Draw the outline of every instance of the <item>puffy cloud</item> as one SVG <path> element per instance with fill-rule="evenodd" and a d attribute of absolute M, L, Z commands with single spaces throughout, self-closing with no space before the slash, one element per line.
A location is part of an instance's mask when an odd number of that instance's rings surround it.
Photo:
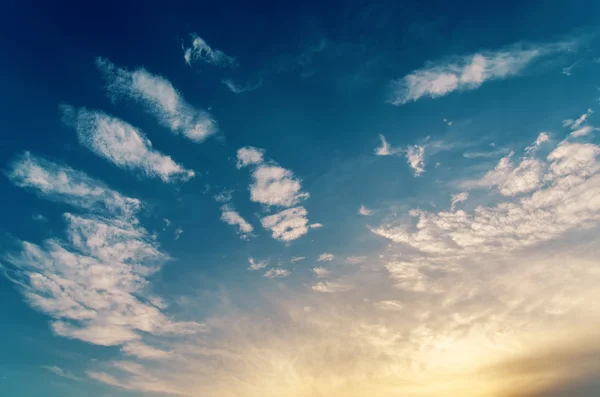
<path fill-rule="evenodd" d="M 223 52 L 219 50 L 213 49 L 200 37 L 194 33 L 191 36 L 191 46 L 187 48 L 184 48 L 184 58 L 188 66 L 193 61 L 201 61 L 218 66 L 236 66 L 237 62 L 235 58 L 227 55 Z"/>
<path fill-rule="evenodd" d="M 256 168 L 252 174 L 253 181 L 250 187 L 251 200 L 265 205 L 289 207 L 309 197 L 309 193 L 301 191 L 302 187 L 300 182 L 291 171 L 276 165 L 261 165 Z"/>
<path fill-rule="evenodd" d="M 327 261 L 331 261 L 334 259 L 334 255 L 330 253 L 323 253 L 321 254 L 320 254 L 317 260 L 318 262 Z"/>
<path fill-rule="evenodd" d="M 373 211 L 369 209 L 363 205 L 361 205 L 358 211 L 358 215 L 359 214 L 363 216 L 369 216 L 373 214 Z"/>
<path fill-rule="evenodd" d="M 487 81 L 504 79 L 518 74 L 536 59 L 554 52 L 567 50 L 569 47 L 568 43 L 558 43 L 558 44 L 530 46 L 517 45 L 498 51 L 485 51 L 455 59 L 448 62 L 430 63 L 421 68 L 414 71 L 400 79 L 392 81 L 390 85 L 391 91 L 389 102 L 395 105 L 401 105 L 427 96 L 433 98 L 444 96 L 455 91 L 474 90 Z"/>
<path fill-rule="evenodd" d="M 96 62 L 99 69 L 104 74 L 108 81 L 107 89 L 113 98 L 126 97 L 143 103 L 149 112 L 155 115 L 160 123 L 176 134 L 182 134 L 192 141 L 199 143 L 217 132 L 217 124 L 212 118 L 209 113 L 203 110 L 196 109 L 186 102 L 181 95 L 168 80 L 160 76 L 154 75 L 142 68 L 136 70 L 132 72 L 125 69 L 119 68 L 106 59 L 98 58 Z"/>
<path fill-rule="evenodd" d="M 234 210 L 232 206 L 228 205 L 223 205 L 221 208 L 222 214 L 220 219 L 230 225 L 238 227 L 238 233 L 245 239 L 250 237 L 254 229 L 252 225 L 245 220 L 239 213 Z"/>
<path fill-rule="evenodd" d="M 108 115 L 99 111 L 91 111 L 84 108 L 76 110 L 70 106 L 63 106 L 64 118 L 71 120 L 72 124 L 77 131 L 80 142 L 100 156 L 110 161 L 119 167 L 142 171 L 145 175 L 160 177 L 164 182 L 186 181 L 195 175 L 194 171 L 186 169 L 172 160 L 172 158 L 153 149 L 150 141 L 142 132 L 123 120 Z"/>
<path fill-rule="evenodd" d="M 424 171 L 424 167 L 425 163 L 424 159 L 425 151 L 425 146 L 413 145 L 414 146 L 409 146 L 406 152 L 407 161 L 414 172 L 415 176 L 421 175 Z"/>
<path fill-rule="evenodd" d="M 292 241 L 302 236 L 308 232 L 308 221 L 307 217 L 308 213 L 304 207 L 299 206 L 297 207 L 287 209 L 275 214 L 267 216 L 261 219 L 261 223 L 263 227 L 272 231 L 273 238 L 283 241 Z"/>
<path fill-rule="evenodd" d="M 237 168 L 239 169 L 250 165 L 254 165 L 263 163 L 264 159 L 264 150 L 256 148 L 251 146 L 241 148 L 237 150 Z"/>
<path fill-rule="evenodd" d="M 312 269 L 313 273 L 315 273 L 316 276 L 320 278 L 326 277 L 331 273 L 328 269 L 321 267 L 316 267 Z"/>
<path fill-rule="evenodd" d="M 255 259 L 251 258 L 249 258 L 248 261 L 250 264 L 250 265 L 248 269 L 254 271 L 262 269 L 268 266 L 268 261 L 262 260 L 264 261 L 256 261 Z"/>
<path fill-rule="evenodd" d="M 62 201 L 78 207 L 97 212 L 103 212 L 107 211 L 112 215 L 116 215 L 128 218 L 139 210 L 141 203 L 138 199 L 126 197 L 106 186 L 101 182 L 91 178 L 84 173 L 73 169 L 67 166 L 52 162 L 26 152 L 12 163 L 7 174 L 10 180 L 19 187 L 34 189 L 40 196 L 56 201 Z"/>
<path fill-rule="evenodd" d="M 283 278 L 288 276 L 291 274 L 288 270 L 280 268 L 275 268 L 268 270 L 264 275 L 265 277 L 273 279 L 276 278 Z"/>

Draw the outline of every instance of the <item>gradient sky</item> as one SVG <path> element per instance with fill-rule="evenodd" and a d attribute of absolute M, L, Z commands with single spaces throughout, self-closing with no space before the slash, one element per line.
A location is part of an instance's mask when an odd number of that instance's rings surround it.
<path fill-rule="evenodd" d="M 10 1 L 0 6 L 2 122 L 0 148 L 0 395 L 12 396 L 357 397 L 365 396 L 448 397 L 590 397 L 600 395 L 600 62 L 599 1 L 500 2 L 384 1 L 303 2 L 299 4 L 232 2 L 34 2 Z"/>

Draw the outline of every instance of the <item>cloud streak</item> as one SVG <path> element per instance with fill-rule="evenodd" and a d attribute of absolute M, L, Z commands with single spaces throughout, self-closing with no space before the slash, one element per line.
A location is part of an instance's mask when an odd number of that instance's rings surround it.
<path fill-rule="evenodd" d="M 235 58 L 230 56 L 219 50 L 211 48 L 204 39 L 203 39 L 195 33 L 191 34 L 191 45 L 184 49 L 184 60 L 189 66 L 193 62 L 200 61 L 217 66 L 228 66 L 232 67 L 237 66 L 237 62 Z"/>

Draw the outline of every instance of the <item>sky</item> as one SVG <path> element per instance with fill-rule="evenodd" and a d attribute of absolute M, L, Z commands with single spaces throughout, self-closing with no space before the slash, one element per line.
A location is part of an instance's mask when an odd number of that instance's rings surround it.
<path fill-rule="evenodd" d="M 445 2 L 440 1 L 222 2 L 9 2 L 0 5 L 1 74 L 0 187 L 0 395 L 30 397 L 171 397 L 351 397 L 374 396 L 435 397 L 590 397 L 600 395 L 600 33 L 600 3 L 595 1 Z"/>

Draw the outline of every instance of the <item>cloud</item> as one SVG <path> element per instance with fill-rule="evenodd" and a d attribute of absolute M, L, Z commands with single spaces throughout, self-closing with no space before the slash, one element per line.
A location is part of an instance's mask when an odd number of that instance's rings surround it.
<path fill-rule="evenodd" d="M 138 199 L 126 197 L 107 187 L 101 182 L 91 178 L 84 173 L 73 169 L 67 166 L 52 162 L 25 152 L 12 163 L 7 173 L 8 178 L 16 185 L 23 188 L 34 189 L 38 195 L 51 200 L 64 202 L 88 210 L 96 212 L 108 212 L 112 215 L 116 215 L 129 218 L 140 209 L 141 203 Z"/>
<path fill-rule="evenodd" d="M 126 344 L 121 348 L 121 352 L 125 355 L 147 360 L 164 359 L 169 357 L 169 352 L 152 347 L 140 342 L 134 341 Z"/>
<path fill-rule="evenodd" d="M 230 225 L 238 227 L 238 234 L 240 234 L 243 239 L 249 238 L 254 229 L 252 225 L 247 222 L 239 213 L 235 211 L 231 205 L 223 205 L 221 208 L 222 213 L 221 220 Z"/>
<path fill-rule="evenodd" d="M 578 129 L 588 118 L 592 113 L 593 115 L 593 110 L 589 108 L 588 107 L 587 111 L 578 118 L 576 120 L 568 119 L 564 120 L 563 123 L 563 127 L 567 128 L 568 127 L 574 130 Z"/>
<path fill-rule="evenodd" d="M 294 263 L 298 261 L 300 261 L 306 259 L 305 257 L 291 257 L 290 260 L 290 262 Z"/>
<path fill-rule="evenodd" d="M 230 79 L 226 79 L 221 82 L 228 88 L 231 93 L 240 94 L 246 92 L 250 92 L 255 90 L 261 87 L 263 83 L 262 79 L 257 81 L 253 83 L 249 83 L 245 85 L 240 85 L 235 83 Z"/>
<path fill-rule="evenodd" d="M 585 126 L 571 132 L 570 136 L 575 137 L 575 138 L 585 136 L 587 135 L 595 129 L 589 126 Z"/>
<path fill-rule="evenodd" d="M 347 263 L 355 265 L 365 261 L 368 258 L 365 256 L 350 256 L 346 258 L 346 261 Z"/>
<path fill-rule="evenodd" d="M 263 163 L 264 159 L 264 150 L 256 148 L 251 146 L 241 148 L 237 150 L 237 168 L 239 169 L 250 165 L 254 165 Z"/>
<path fill-rule="evenodd" d="M 159 123 L 169 129 L 176 134 L 182 134 L 198 144 L 217 132 L 217 123 L 212 118 L 209 113 L 203 110 L 196 109 L 186 102 L 181 95 L 168 80 L 160 76 L 152 74 L 142 68 L 132 71 L 117 67 L 105 58 L 97 58 L 96 63 L 98 68 L 105 76 L 108 82 L 107 89 L 113 98 L 125 97 L 142 103 L 150 113 L 157 117 Z"/>
<path fill-rule="evenodd" d="M 247 269 L 254 271 L 262 269 L 268 266 L 268 261 L 262 260 L 264 261 L 256 261 L 252 258 L 249 258 L 248 261 L 250 263 L 250 267 Z"/>
<path fill-rule="evenodd" d="M 405 305 L 398 301 L 394 300 L 383 300 L 381 301 L 375 302 L 374 305 L 378 308 L 382 310 L 391 311 L 400 311 L 404 309 Z"/>
<path fill-rule="evenodd" d="M 515 165 L 511 160 L 514 155 L 512 151 L 509 155 L 502 158 L 494 169 L 485 174 L 483 178 L 475 184 L 479 186 L 486 187 L 497 187 L 500 193 L 506 196 L 514 196 L 532 191 L 539 187 L 542 182 L 543 163 L 537 159 L 529 157 L 522 158 L 519 165 Z"/>
<path fill-rule="evenodd" d="M 264 274 L 265 277 L 273 279 L 276 278 L 283 278 L 288 276 L 291 274 L 289 270 L 278 268 L 274 268 L 269 270 Z"/>
<path fill-rule="evenodd" d="M 485 82 L 495 80 L 502 80 L 517 75 L 537 59 L 550 54 L 569 49 L 569 43 L 560 43 L 545 45 L 516 45 L 497 51 L 484 51 L 442 62 L 426 64 L 423 68 L 415 70 L 402 78 L 390 82 L 390 95 L 389 102 L 394 105 L 402 105 L 426 97 L 436 98 L 450 94 L 451 92 L 473 90 L 479 87 Z"/>
<path fill-rule="evenodd" d="M 324 226 L 320 223 L 314 223 L 307 226 L 311 229 L 316 229 L 321 228 Z"/>
<path fill-rule="evenodd" d="M 57 366 L 51 366 L 43 365 L 40 367 L 60 377 L 71 380 L 76 381 L 82 381 L 83 379 L 73 374 L 72 373 Z"/>
<path fill-rule="evenodd" d="M 315 292 L 328 293 L 333 293 L 349 291 L 353 287 L 344 283 L 336 282 L 320 282 L 312 286 L 312 290 Z"/>
<path fill-rule="evenodd" d="M 407 148 L 406 154 L 407 160 L 410 166 L 413 170 L 415 176 L 420 176 L 424 171 L 424 167 L 425 163 L 424 158 L 425 150 L 425 146 L 414 145 Z"/>
<path fill-rule="evenodd" d="M 302 192 L 301 182 L 294 175 L 291 171 L 276 165 L 261 165 L 256 168 L 252 174 L 253 181 L 250 187 L 251 200 L 265 205 L 288 207 L 295 205 L 309 197 L 309 193 Z"/>
<path fill-rule="evenodd" d="M 99 111 L 91 111 L 84 108 L 77 110 L 70 106 L 63 104 L 62 109 L 66 119 L 70 119 L 72 125 L 77 131 L 80 143 L 107 160 L 122 168 L 142 171 L 146 176 L 159 177 L 165 182 L 186 181 L 193 177 L 195 173 L 174 162 L 171 157 L 163 154 L 152 148 L 152 144 L 145 134 L 128 123 Z"/>
<path fill-rule="evenodd" d="M 375 148 L 374 153 L 378 156 L 388 156 L 396 154 L 402 152 L 403 150 L 399 148 L 395 148 L 391 146 L 384 136 L 381 133 L 379 136 L 381 143 L 381 145 Z"/>
<path fill-rule="evenodd" d="M 361 205 L 359 209 L 358 214 L 364 216 L 369 216 L 373 214 L 373 211 L 369 209 L 363 205 Z"/>
<path fill-rule="evenodd" d="M 316 267 L 312 269 L 313 273 L 319 278 L 327 277 L 331 272 L 327 269 L 322 267 Z"/>
<path fill-rule="evenodd" d="M 48 218 L 42 214 L 36 213 L 32 215 L 32 219 L 39 222 L 48 222 Z"/>
<path fill-rule="evenodd" d="M 452 196 L 451 203 L 451 210 L 454 210 L 456 206 L 458 203 L 466 201 L 468 199 L 469 195 L 467 192 L 462 192 Z"/>
<path fill-rule="evenodd" d="M 194 61 L 200 61 L 219 66 L 228 66 L 232 67 L 237 66 L 237 62 L 235 58 L 227 55 L 222 51 L 213 49 L 200 37 L 194 33 L 191 36 L 191 46 L 184 49 L 184 59 L 189 66 Z"/>
<path fill-rule="evenodd" d="M 156 273 L 169 257 L 160 251 L 154 239 L 140 225 L 135 215 L 142 206 L 138 200 L 122 196 L 79 171 L 36 158 L 27 153 L 14 163 L 8 177 L 18 186 L 36 189 L 41 196 L 96 212 L 83 215 L 65 214 L 66 240 L 49 238 L 42 245 L 21 241 L 18 251 L 4 255 L 4 262 L 10 265 L 5 275 L 19 286 L 29 305 L 52 318 L 51 328 L 55 334 L 101 346 L 116 346 L 140 341 L 144 335 L 185 335 L 205 331 L 205 325 L 194 322 L 174 322 L 153 304 L 157 298 L 147 294 L 148 277 Z"/>
<path fill-rule="evenodd" d="M 320 254 L 317 260 L 318 262 L 327 261 L 329 262 L 333 260 L 335 256 L 333 254 L 329 253 L 324 253 Z"/>
<path fill-rule="evenodd" d="M 184 232 L 183 229 L 179 228 L 177 228 L 174 232 L 174 240 L 178 240 Z"/>
<path fill-rule="evenodd" d="M 288 242 L 299 238 L 308 232 L 308 221 L 307 217 L 308 213 L 304 207 L 299 206 L 297 207 L 287 209 L 275 214 L 267 216 L 261 219 L 261 223 L 263 227 L 272 231 L 272 235 L 275 239 Z"/>

